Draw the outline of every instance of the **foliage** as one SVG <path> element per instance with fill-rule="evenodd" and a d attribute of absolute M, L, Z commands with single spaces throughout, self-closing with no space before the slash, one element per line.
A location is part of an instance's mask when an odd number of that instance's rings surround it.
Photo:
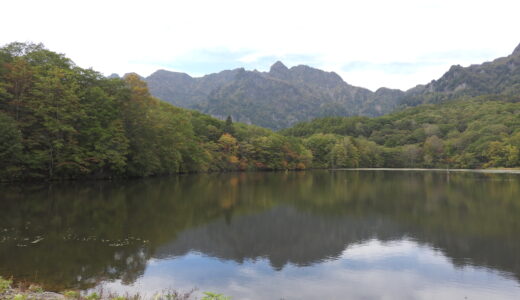
<path fill-rule="evenodd" d="M 0 275 L 0 294 L 4 293 L 6 291 L 11 287 L 12 281 L 13 280 L 9 280 L 2 278 Z"/>
<path fill-rule="evenodd" d="M 68 291 L 63 292 L 63 295 L 67 298 L 76 299 L 80 297 L 80 293 L 77 291 L 70 290 Z"/>
<path fill-rule="evenodd" d="M 204 292 L 204 296 L 205 295 L 201 300 L 231 300 L 231 297 L 225 296 L 223 294 L 219 294 L 210 292 Z"/>
<path fill-rule="evenodd" d="M 286 135 L 303 138 L 305 144 L 312 152 L 314 156 L 313 167 L 442 167 L 469 168 L 514 167 L 520 166 L 520 103 L 507 96 L 483 96 L 475 98 L 465 98 L 442 104 L 420 106 L 377 118 L 351 117 L 330 117 L 299 124 L 281 132 Z"/>
<path fill-rule="evenodd" d="M 295 169 L 306 168 L 310 163 L 309 154 L 298 141 L 266 130 L 260 130 L 256 127 L 233 123 L 231 116 L 224 122 L 202 114 L 178 108 L 152 97 L 145 84 L 137 74 L 127 74 L 124 79 L 115 78 L 109 79 L 92 70 L 79 68 L 70 59 L 46 49 L 40 44 L 12 43 L 0 49 L 0 180 L 100 178 L 127 177 L 141 177 L 200 171 L 218 171 L 260 169 Z M 278 157 L 274 163 L 266 163 L 268 158 L 273 155 Z M 259 147 L 260 140 L 269 147 Z"/>
<path fill-rule="evenodd" d="M 97 300 L 101 299 L 101 296 L 99 295 L 95 292 L 92 293 L 85 297 L 86 300 Z"/>
<path fill-rule="evenodd" d="M 122 78 L 107 78 L 92 70 L 79 68 L 65 56 L 49 51 L 40 44 L 12 43 L 0 49 L 0 180 L 50 180 L 90 178 L 145 177 L 191 172 L 255 170 L 278 170 L 338 167 L 443 167 L 469 168 L 518 167 L 520 163 L 520 105 L 516 96 L 496 95 L 465 98 L 440 104 L 426 104 L 377 118 L 359 117 L 328 117 L 302 123 L 278 133 L 263 128 L 234 122 L 229 115 L 225 122 L 197 112 L 176 107 L 152 97 L 145 82 L 136 74 L 129 74 Z M 312 74 L 326 76 L 314 70 L 299 69 L 294 71 L 302 76 Z M 281 84 L 279 79 L 276 83 L 267 82 L 265 87 L 245 80 L 260 90 Z M 301 118 L 285 115 L 288 123 Z M 258 112 L 255 116 L 265 121 L 270 119 Z M 330 81 L 339 82 L 337 78 L 328 74 Z"/>

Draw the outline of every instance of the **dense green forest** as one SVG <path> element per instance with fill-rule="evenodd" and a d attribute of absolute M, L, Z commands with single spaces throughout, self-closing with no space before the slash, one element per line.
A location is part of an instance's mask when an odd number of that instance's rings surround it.
<path fill-rule="evenodd" d="M 282 131 L 284 135 L 304 138 L 304 143 L 314 154 L 313 167 L 434 167 L 467 168 L 520 167 L 520 103 L 507 96 L 481 96 L 474 98 L 462 98 L 458 100 L 441 104 L 429 104 L 407 109 L 388 115 L 375 118 L 361 117 L 333 117 L 317 119 L 310 122 L 301 123 L 292 128 Z"/>
<path fill-rule="evenodd" d="M 485 96 L 462 99 L 442 104 L 420 106 L 377 118 L 359 117 L 328 117 L 297 125 L 278 133 L 262 128 L 233 122 L 229 117 L 225 122 L 197 112 L 176 107 L 151 96 L 145 83 L 134 73 L 122 78 L 107 78 L 93 70 L 80 68 L 63 55 L 47 50 L 40 44 L 13 43 L 0 48 L 0 180 L 140 177 L 189 172 L 244 170 L 277 170 L 338 167 L 441 167 L 464 168 L 514 167 L 520 166 L 520 104 L 512 96 Z"/>
<path fill-rule="evenodd" d="M 82 69 L 64 56 L 48 50 L 40 44 L 12 43 L 0 49 L 0 178 L 4 180 L 132 177 L 163 175 L 184 172 L 263 169 L 304 169 L 310 164 L 311 154 L 298 139 L 280 135 L 258 127 L 235 124 L 229 119 L 224 122 L 199 113 L 178 108 L 150 96 L 146 85 L 136 74 L 131 74 L 122 79 L 109 79 L 90 69 Z"/>

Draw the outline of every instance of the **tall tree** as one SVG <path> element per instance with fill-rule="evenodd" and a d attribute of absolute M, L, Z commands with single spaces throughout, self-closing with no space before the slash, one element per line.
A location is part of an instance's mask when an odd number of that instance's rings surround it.
<path fill-rule="evenodd" d="M 225 133 L 227 133 L 234 136 L 235 132 L 232 119 L 231 116 L 228 115 L 225 121 L 225 124 L 223 129 Z"/>

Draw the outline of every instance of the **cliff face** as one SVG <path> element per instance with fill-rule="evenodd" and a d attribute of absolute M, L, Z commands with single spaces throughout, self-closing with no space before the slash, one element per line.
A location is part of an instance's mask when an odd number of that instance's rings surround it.
<path fill-rule="evenodd" d="M 511 55 L 493 60 L 493 61 L 467 67 L 461 67 L 460 65 L 452 66 L 442 77 L 427 84 L 418 86 L 406 92 L 405 96 L 400 101 L 402 106 L 416 105 L 427 103 L 436 103 L 464 96 L 473 96 L 495 94 L 518 95 L 520 91 L 520 44 Z"/>
<path fill-rule="evenodd" d="M 383 89 L 375 93 L 367 89 L 353 86 L 343 81 L 339 75 L 302 65 L 288 68 L 281 62 L 277 62 L 271 67 L 269 72 L 247 71 L 243 69 L 228 70 L 198 78 L 194 78 L 186 74 L 160 70 L 145 79 L 153 96 L 178 106 L 194 109 L 222 118 L 231 115 L 234 120 L 257 125 L 273 129 L 282 129 L 293 125 L 298 122 L 304 121 L 323 116 L 339 116 L 362 115 L 375 116 L 391 111 L 395 106 L 397 98 L 400 94 L 394 90 Z"/>
<path fill-rule="evenodd" d="M 436 103 L 465 96 L 474 96 L 488 94 L 508 94 L 512 95 L 520 93 L 520 44 L 510 56 L 499 58 L 493 61 L 467 67 L 453 66 L 440 78 L 425 85 L 419 85 L 407 91 L 381 88 L 374 92 L 367 89 L 350 85 L 334 72 L 327 72 L 303 65 L 288 68 L 280 61 L 274 63 L 268 72 L 249 71 L 242 69 L 228 70 L 198 78 L 194 78 L 186 74 L 161 70 L 154 73 L 145 79 L 153 95 L 163 100 L 182 107 L 194 109 L 222 118 L 230 115 L 234 120 L 274 129 L 280 129 L 289 127 L 299 122 L 325 116 L 351 116 L 355 115 L 372 116 L 382 115 L 400 108 L 428 103 Z"/>

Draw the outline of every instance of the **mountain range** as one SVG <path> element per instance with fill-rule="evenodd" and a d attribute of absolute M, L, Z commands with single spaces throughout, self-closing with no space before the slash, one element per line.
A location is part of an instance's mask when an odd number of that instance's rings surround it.
<path fill-rule="evenodd" d="M 229 115 L 236 121 L 252 124 L 276 130 L 289 127 L 297 123 L 319 117 L 330 116 L 379 116 L 406 107 L 429 103 L 437 103 L 461 97 L 493 94 L 520 95 L 520 44 L 511 55 L 478 65 L 472 65 L 468 67 L 453 66 L 440 78 L 424 85 L 419 85 L 406 91 L 395 89 L 381 88 L 374 92 L 365 88 L 353 86 L 347 83 L 337 74 L 302 65 L 289 68 L 279 61 L 272 65 L 268 72 L 250 71 L 241 68 L 230 70 L 195 78 L 183 73 L 159 70 L 144 79 L 147 83 L 152 95 L 177 106 L 198 110 L 222 119 Z"/>

